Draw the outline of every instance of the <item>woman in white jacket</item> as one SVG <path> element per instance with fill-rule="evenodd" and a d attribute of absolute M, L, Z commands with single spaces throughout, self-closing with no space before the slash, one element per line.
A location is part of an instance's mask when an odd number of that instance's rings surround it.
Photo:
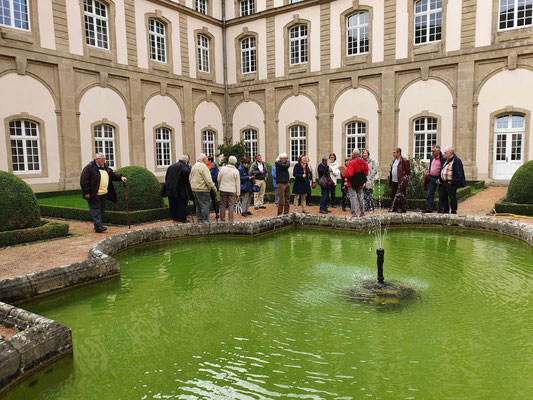
<path fill-rule="evenodd" d="M 329 156 L 328 167 L 329 165 L 330 176 L 333 184 L 330 188 L 330 204 L 332 208 L 336 208 L 335 201 L 335 197 L 337 181 L 341 175 L 338 162 L 337 162 L 335 153 L 331 153 Z"/>
<path fill-rule="evenodd" d="M 239 172 L 235 167 L 237 160 L 235 156 L 230 156 L 228 160 L 228 164 L 223 167 L 219 172 L 217 177 L 220 194 L 220 213 L 221 221 L 225 222 L 225 211 L 228 209 L 229 222 L 233 222 L 234 218 L 234 205 L 240 194 L 241 185 Z"/>
<path fill-rule="evenodd" d="M 373 213 L 375 209 L 375 201 L 373 195 L 373 190 L 375 183 L 379 181 L 379 164 L 377 160 L 370 158 L 370 154 L 368 150 L 364 149 L 362 153 L 362 157 L 365 162 L 367 162 L 369 169 L 367 180 L 364 186 L 364 203 L 365 209 Z"/>

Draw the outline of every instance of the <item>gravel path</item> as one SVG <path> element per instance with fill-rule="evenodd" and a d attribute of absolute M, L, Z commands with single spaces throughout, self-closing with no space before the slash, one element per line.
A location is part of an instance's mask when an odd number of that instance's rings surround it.
<path fill-rule="evenodd" d="M 71 237 L 5 248 L 0 250 L 0 280 L 7 278 L 47 269 L 68 264 L 86 259 L 89 249 L 98 241 L 108 236 L 128 231 L 128 227 L 116 226 L 109 226 L 107 231 L 103 234 L 93 233 L 92 223 L 69 220 Z M 487 215 L 493 207 L 496 201 L 506 194 L 507 187 L 491 187 L 460 203 L 458 211 L 459 215 Z M 251 221 L 276 216 L 276 208 L 272 205 L 267 205 L 266 209 L 255 210 L 251 209 L 253 215 L 245 218 L 240 215 L 236 216 L 236 221 L 246 220 Z M 172 221 L 162 221 L 158 222 L 133 226 L 132 230 L 147 227 L 169 225 Z M 341 208 L 337 206 L 330 215 L 349 216 L 349 212 L 343 212 Z M 318 214 L 319 208 L 315 205 L 308 209 L 311 214 Z M 533 223 L 533 219 L 521 218 L 511 218 L 528 223 Z M 211 220 L 214 221 L 214 215 L 211 215 Z"/>

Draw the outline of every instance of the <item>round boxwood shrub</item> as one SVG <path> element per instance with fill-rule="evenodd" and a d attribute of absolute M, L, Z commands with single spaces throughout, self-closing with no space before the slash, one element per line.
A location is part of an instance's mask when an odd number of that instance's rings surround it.
<path fill-rule="evenodd" d="M 129 211 L 152 209 L 160 208 L 164 206 L 163 198 L 161 196 L 161 184 L 152 172 L 143 167 L 135 166 L 129 166 L 118 169 L 116 172 L 121 174 L 127 178 L 127 184 Z M 117 211 L 126 211 L 125 192 L 123 182 L 113 182 L 117 196 L 117 203 L 109 202 L 107 204 L 109 209 Z"/>
<path fill-rule="evenodd" d="M 533 204 L 533 160 L 524 164 L 516 171 L 512 177 L 508 188 L 507 197 L 507 202 L 522 204 Z"/>
<path fill-rule="evenodd" d="M 38 203 L 35 195 L 29 185 L 24 182 L 23 180 L 8 172 L 0 171 L 0 231 L 5 231 L 28 228 L 32 228 L 40 226 L 40 212 Z"/>

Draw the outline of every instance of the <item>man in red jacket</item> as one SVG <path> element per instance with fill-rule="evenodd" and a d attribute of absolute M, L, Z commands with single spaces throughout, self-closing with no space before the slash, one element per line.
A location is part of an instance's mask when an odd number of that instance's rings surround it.
<path fill-rule="evenodd" d="M 346 181 L 346 187 L 347 185 L 350 201 L 350 205 L 352 217 L 357 217 L 357 203 L 359 204 L 360 212 L 360 216 L 363 217 L 364 213 L 363 190 L 369 170 L 368 165 L 361 157 L 360 150 L 356 149 L 352 151 L 352 159 L 349 163 L 343 177 Z M 363 180 L 361 185 L 357 185 L 356 187 L 352 187 L 352 183 L 355 178 L 356 181 L 358 177 Z"/>
<path fill-rule="evenodd" d="M 406 213 L 406 194 L 411 172 L 409 161 L 401 155 L 401 148 L 395 148 L 393 151 L 394 160 L 391 166 L 389 181 L 391 192 L 392 205 L 389 211 L 390 212 Z"/>

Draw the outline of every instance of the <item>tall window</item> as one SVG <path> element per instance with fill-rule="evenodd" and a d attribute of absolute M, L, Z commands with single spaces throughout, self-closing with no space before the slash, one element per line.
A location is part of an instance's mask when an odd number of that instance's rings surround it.
<path fill-rule="evenodd" d="M 156 61 L 166 63 L 166 46 L 165 25 L 161 22 L 157 20 L 153 19 L 149 19 L 148 23 L 149 27 L 150 59 Z"/>
<path fill-rule="evenodd" d="M 207 15 L 207 0 L 195 0 L 195 10 L 203 14 Z"/>
<path fill-rule="evenodd" d="M 351 122 L 346 125 L 346 157 L 351 158 L 353 150 L 357 149 L 361 150 L 366 148 L 366 123 L 357 121 L 359 122 Z"/>
<path fill-rule="evenodd" d="M 415 119 L 413 129 L 414 158 L 419 158 L 423 161 L 429 161 L 431 156 L 431 148 L 437 144 L 438 121 L 434 118 L 424 118 Z"/>
<path fill-rule="evenodd" d="M 102 124 L 94 127 L 95 149 L 95 153 L 101 152 L 101 153 L 105 154 L 107 164 L 111 167 L 116 167 L 116 157 L 115 136 L 114 127 L 110 125 L 106 124 Z"/>
<path fill-rule="evenodd" d="M 415 21 L 414 25 L 415 29 L 414 34 L 415 44 L 421 44 L 439 41 L 441 40 L 442 18 L 442 0 L 420 0 L 415 3 Z"/>
<path fill-rule="evenodd" d="M 37 173 L 41 172 L 40 148 L 40 137 L 38 125 L 34 122 L 26 120 L 16 120 L 9 123 L 11 151 L 13 173 Z"/>
<path fill-rule="evenodd" d="M 289 4 L 292 4 L 297 3 L 305 0 L 289 0 Z"/>
<path fill-rule="evenodd" d="M 301 125 L 295 125 L 290 128 L 290 152 L 291 162 L 297 162 L 300 155 L 306 153 L 306 127 Z"/>
<path fill-rule="evenodd" d="M 369 49 L 369 12 L 362 12 L 351 15 L 347 19 L 347 56 L 368 53 Z"/>
<path fill-rule="evenodd" d="M 254 13 L 255 5 L 255 0 L 241 0 L 240 3 L 240 16 L 246 16 L 250 15 Z"/>
<path fill-rule="evenodd" d="M 499 15 L 499 30 L 503 30 L 529 26 L 533 24 L 533 0 L 500 0 Z"/>
<path fill-rule="evenodd" d="M 244 74 L 256 72 L 256 41 L 255 37 L 251 36 L 245 38 L 241 40 L 241 66 L 242 74 Z"/>
<path fill-rule="evenodd" d="M 197 37 L 197 41 L 198 63 L 198 71 L 209 73 L 210 72 L 209 57 L 209 38 L 203 35 L 199 34 Z"/>
<path fill-rule="evenodd" d="M 214 156 L 215 154 L 215 132 L 211 130 L 204 130 L 202 133 L 202 143 L 203 153 L 209 156 L 210 155 Z"/>
<path fill-rule="evenodd" d="M 91 46 L 103 49 L 109 49 L 108 26 L 108 12 L 107 7 L 105 4 L 95 0 L 84 0 L 84 9 L 85 29 L 86 43 Z"/>
<path fill-rule="evenodd" d="M 27 2 L 27 0 L 0 0 L 0 25 L 26 30 L 29 30 L 29 12 Z"/>
<path fill-rule="evenodd" d="M 497 161 L 522 161 L 522 155 L 523 139 L 525 128 L 525 119 L 523 115 L 510 114 L 501 116 L 496 119 L 495 133 L 496 137 L 495 156 Z"/>
<path fill-rule="evenodd" d="M 257 149 L 258 145 L 258 134 L 256 130 L 252 129 L 248 129 L 243 132 L 243 138 L 246 150 L 246 156 L 251 160 L 255 159 L 255 157 L 258 153 Z"/>
<path fill-rule="evenodd" d="M 162 168 L 167 167 L 171 165 L 171 133 L 170 129 L 161 127 L 156 129 L 155 133 L 156 147 L 156 163 L 158 168 Z"/>
<path fill-rule="evenodd" d="M 296 65 L 308 62 L 308 32 L 307 25 L 303 24 L 294 27 L 289 30 L 290 52 L 290 65 Z"/>

